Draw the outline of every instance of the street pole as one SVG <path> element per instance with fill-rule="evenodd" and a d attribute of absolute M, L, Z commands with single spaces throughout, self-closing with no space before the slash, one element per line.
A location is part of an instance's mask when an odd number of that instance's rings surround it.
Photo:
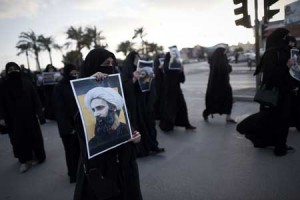
<path fill-rule="evenodd" d="M 260 61 L 260 55 L 259 46 L 260 48 L 259 41 L 259 28 L 258 11 L 258 0 L 255 0 L 255 44 L 256 60 L 256 67 L 257 67 Z M 260 76 L 258 73 L 256 76 L 256 90 L 259 87 L 260 83 Z"/>

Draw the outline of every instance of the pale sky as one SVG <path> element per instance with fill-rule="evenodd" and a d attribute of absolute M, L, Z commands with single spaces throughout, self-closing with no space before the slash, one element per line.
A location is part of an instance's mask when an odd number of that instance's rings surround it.
<path fill-rule="evenodd" d="M 118 44 L 126 40 L 130 40 L 134 33 L 134 29 L 142 27 L 147 34 L 144 39 L 149 42 L 153 42 L 163 46 L 166 52 L 168 46 L 177 45 L 179 49 L 186 47 L 193 47 L 198 44 L 204 46 L 212 46 L 218 43 L 227 43 L 230 45 L 236 45 L 240 42 L 246 43 L 247 42 L 254 43 L 254 30 L 235 25 L 235 20 L 240 18 L 240 16 L 235 16 L 233 10 L 240 5 L 233 5 L 233 0 L 0 0 L 0 70 L 4 69 L 6 62 L 13 61 L 27 66 L 25 55 L 16 56 L 18 51 L 15 47 L 20 33 L 33 30 L 38 35 L 42 34 L 47 37 L 52 35 L 56 42 L 61 45 L 67 41 L 65 32 L 71 26 L 79 27 L 96 26 L 98 30 L 102 30 L 108 44 L 108 50 L 115 52 Z M 274 16 L 274 20 L 280 20 L 284 19 L 284 5 L 297 1 L 295 0 L 280 0 L 272 6 L 272 9 L 280 9 L 280 13 Z M 63 67 L 61 53 L 53 50 L 53 65 L 59 68 Z M 49 62 L 48 52 L 42 52 L 40 60 L 41 66 L 43 69 Z M 254 22 L 254 0 L 249 0 L 249 13 L 251 16 L 252 25 Z M 263 5 L 263 0 L 258 0 L 259 4 L 259 19 L 261 20 Z M 35 70 L 36 65 L 33 54 L 30 59 L 31 68 Z M 81 51 L 85 57 L 88 50 Z M 137 39 L 132 41 L 139 44 L 140 40 Z M 122 57 L 119 53 L 116 57 Z M 63 52 L 72 50 L 70 49 Z"/>

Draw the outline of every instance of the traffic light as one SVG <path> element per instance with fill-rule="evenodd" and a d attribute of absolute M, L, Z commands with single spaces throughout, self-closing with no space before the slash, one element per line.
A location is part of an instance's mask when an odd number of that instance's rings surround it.
<path fill-rule="evenodd" d="M 250 28 L 252 27 L 251 24 L 250 15 L 248 13 L 248 4 L 247 0 L 233 0 L 234 4 L 236 5 L 241 3 L 242 5 L 241 7 L 234 9 L 234 11 L 235 15 L 239 15 L 242 14 L 243 16 L 243 17 L 235 21 L 235 23 L 238 27 L 240 25 L 246 27 L 246 28 Z"/>
<path fill-rule="evenodd" d="M 274 9 L 272 10 L 271 11 L 270 6 L 277 2 L 279 1 L 277 0 L 264 0 L 264 19 L 267 24 L 269 20 L 270 19 L 281 10 L 278 9 Z"/>

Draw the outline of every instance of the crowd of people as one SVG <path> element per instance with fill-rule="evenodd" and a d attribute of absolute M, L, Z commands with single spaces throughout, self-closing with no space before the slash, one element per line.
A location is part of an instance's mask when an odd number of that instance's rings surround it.
<path fill-rule="evenodd" d="M 76 182 L 74 199 L 78 200 L 95 199 L 128 199 L 141 200 L 142 196 L 140 188 L 138 167 L 136 158 L 162 153 L 166 150 L 158 144 L 156 123 L 158 119 L 158 127 L 164 132 L 171 133 L 175 126 L 183 127 L 188 131 L 197 129 L 190 122 L 188 115 L 188 108 L 181 87 L 185 80 L 183 65 L 177 70 L 170 70 L 169 65 L 174 58 L 171 52 L 157 54 L 155 58 L 153 68 L 154 74 L 150 90 L 145 92 L 140 89 L 138 82 L 141 73 L 137 68 L 138 60 L 144 59 L 135 50 L 128 54 L 122 66 L 117 66 L 116 55 L 105 49 L 97 48 L 90 51 L 81 66 L 76 66 L 72 64 L 65 64 L 62 75 L 57 84 L 46 85 L 38 84 L 38 79 L 34 77 L 30 71 L 13 62 L 6 63 L 5 77 L 0 80 L 0 117 L 2 130 L 8 133 L 12 145 L 13 153 L 20 163 L 20 172 L 24 174 L 32 165 L 44 163 L 46 156 L 40 124 L 45 124 L 47 119 L 56 121 L 64 149 L 70 184 Z M 295 149 L 286 144 L 290 124 L 292 119 L 300 119 L 300 111 L 295 113 L 299 96 L 298 92 L 300 83 L 289 75 L 289 69 L 292 64 L 290 58 L 290 49 L 295 47 L 296 43 L 290 35 L 288 30 L 279 28 L 268 37 L 265 52 L 255 74 L 263 74 L 262 83 L 279 89 L 278 105 L 274 106 L 261 105 L 259 112 L 247 118 L 238 125 L 237 130 L 243 134 L 252 141 L 255 147 L 263 148 L 274 145 L 274 155 L 283 156 Z M 87 145 L 95 146 L 99 140 L 96 135 L 87 143 L 80 113 L 73 93 L 70 81 L 79 78 L 94 77 L 98 80 L 104 80 L 108 75 L 120 73 L 124 92 L 124 96 L 132 131 L 132 138 L 128 138 L 127 142 L 92 158 L 88 158 Z M 206 94 L 206 107 L 202 114 L 205 121 L 214 114 L 226 114 L 226 123 L 236 123 L 231 114 L 233 99 L 229 78 L 232 68 L 226 56 L 226 48 L 221 47 L 216 49 L 209 61 L 210 71 Z M 119 102 L 113 103 L 100 95 L 92 96 L 96 92 L 91 90 L 87 95 L 85 100 L 87 105 L 96 118 L 96 123 L 101 127 L 95 127 L 95 132 L 102 131 L 99 107 L 106 107 L 112 115 L 109 129 L 114 133 L 122 134 L 124 124 L 116 120 L 116 113 L 123 105 L 122 99 L 119 94 L 115 94 L 115 98 Z M 52 65 L 48 65 L 44 72 L 53 72 L 58 70 Z M 269 129 L 268 123 L 272 123 L 274 129 Z M 292 122 L 300 125 L 300 120 Z M 299 115 L 296 118 L 291 115 Z"/>

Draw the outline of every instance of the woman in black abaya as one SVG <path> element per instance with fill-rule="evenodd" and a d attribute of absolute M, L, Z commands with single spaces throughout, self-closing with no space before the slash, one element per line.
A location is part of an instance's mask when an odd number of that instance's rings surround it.
<path fill-rule="evenodd" d="M 79 113 L 77 113 L 76 117 L 77 132 L 79 136 L 79 141 L 81 149 L 81 157 L 78 172 L 74 198 L 74 200 L 142 200 L 142 197 L 140 188 L 138 168 L 136 160 L 135 150 L 133 142 L 137 142 L 139 141 L 140 136 L 138 132 L 134 131 L 132 142 L 128 142 L 94 157 L 90 159 L 87 158 L 87 151 L 84 132 Z M 116 63 L 116 59 L 113 53 L 101 48 L 96 48 L 98 49 L 91 50 L 86 57 L 81 70 L 81 77 L 86 77 L 95 76 L 97 80 L 104 79 L 109 74 L 118 73 L 115 67 Z"/>
<path fill-rule="evenodd" d="M 164 151 L 164 149 L 158 147 L 157 132 L 155 126 L 154 105 L 156 98 L 155 84 L 152 83 L 150 91 L 142 92 L 138 83 L 139 73 L 137 70 L 137 64 L 139 57 L 138 52 L 132 51 L 126 58 L 123 64 L 122 69 L 122 80 L 124 89 L 124 93 L 129 114 L 132 125 L 134 129 L 139 130 L 142 136 L 141 143 L 136 145 L 137 149 L 138 156 L 146 156 L 152 153 L 159 153 Z"/>
<path fill-rule="evenodd" d="M 188 130 L 196 129 L 196 127 L 192 126 L 189 121 L 188 116 L 187 106 L 180 86 L 181 83 L 184 83 L 185 77 L 183 70 L 169 70 L 168 68 L 171 57 L 169 51 L 165 56 L 163 68 L 164 69 L 163 84 L 163 93 L 162 112 L 161 119 L 159 125 L 162 131 L 172 131 L 175 126 L 180 126 L 184 127 Z"/>
<path fill-rule="evenodd" d="M 205 104 L 206 102 L 206 108 L 203 112 L 203 117 L 207 122 L 209 114 L 227 114 L 226 121 L 232 123 L 236 123 L 231 117 L 231 113 L 233 100 L 232 95 L 232 89 L 229 80 L 229 74 L 231 73 L 232 69 L 231 65 L 229 65 L 227 57 L 225 53 L 226 49 L 219 46 L 214 52 L 210 61 L 210 72 L 207 86 Z"/>

